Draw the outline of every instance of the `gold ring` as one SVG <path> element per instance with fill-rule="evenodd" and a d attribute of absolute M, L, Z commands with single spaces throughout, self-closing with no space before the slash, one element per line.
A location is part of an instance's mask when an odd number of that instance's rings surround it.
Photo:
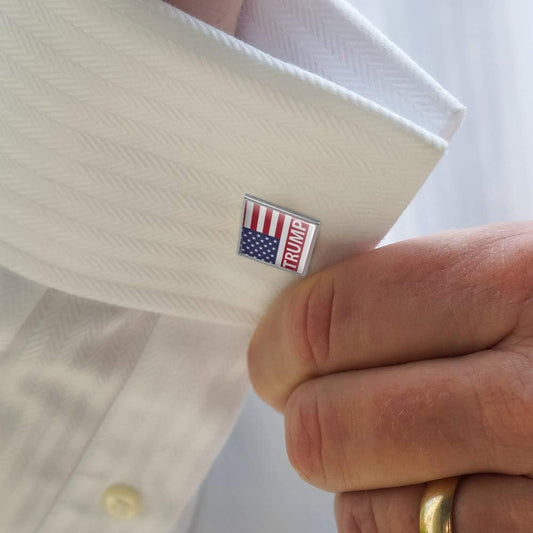
<path fill-rule="evenodd" d="M 452 477 L 427 483 L 425 491 L 420 504 L 420 518 L 419 523 L 420 533 L 452 533 L 452 520 L 453 502 L 454 496 L 460 477 Z"/>

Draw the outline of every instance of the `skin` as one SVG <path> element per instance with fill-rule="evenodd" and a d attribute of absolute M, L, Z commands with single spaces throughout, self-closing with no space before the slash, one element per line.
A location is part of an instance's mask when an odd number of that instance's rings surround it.
<path fill-rule="evenodd" d="M 533 278 L 533 222 L 491 225 L 406 241 L 365 253 L 323 270 L 289 287 L 275 300 L 259 324 L 249 346 L 248 359 L 251 381 L 259 396 L 285 416 L 287 451 L 292 464 L 303 479 L 325 490 L 336 492 L 335 509 L 339 533 L 418 533 L 418 512 L 426 481 L 462 474 L 454 505 L 454 533 L 527 533 L 533 529 Z M 242 0 L 167 0 L 171 4 L 233 35 Z"/>
<path fill-rule="evenodd" d="M 454 533 L 530 532 L 533 521 L 533 360 L 533 223 L 523 222 L 488 226 L 406 241 L 365 253 L 319 272 L 289 287 L 276 299 L 259 324 L 248 349 L 250 379 L 261 398 L 285 415 L 287 456 L 301 477 L 317 487 L 337 493 L 335 509 L 340 533 L 417 532 L 419 505 L 427 481 L 463 474 L 456 497 Z"/>
<path fill-rule="evenodd" d="M 236 27 L 239 13 L 242 6 L 243 0 L 165 0 L 170 4 L 195 17 L 230 34 L 234 34 Z"/>

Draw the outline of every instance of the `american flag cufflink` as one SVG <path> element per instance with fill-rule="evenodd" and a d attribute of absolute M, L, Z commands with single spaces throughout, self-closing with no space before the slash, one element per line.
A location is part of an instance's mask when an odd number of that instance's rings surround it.
<path fill-rule="evenodd" d="M 238 249 L 238 254 L 300 275 L 305 275 L 308 269 L 318 233 L 319 221 L 309 218 L 274 205 L 249 195 L 245 195 L 243 202 L 242 224 Z"/>

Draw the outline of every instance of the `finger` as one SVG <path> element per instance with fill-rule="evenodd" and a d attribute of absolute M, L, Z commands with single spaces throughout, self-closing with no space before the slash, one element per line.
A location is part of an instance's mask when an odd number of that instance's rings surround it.
<path fill-rule="evenodd" d="M 238 16 L 242 6 L 243 0 L 164 0 L 168 3 L 197 18 L 230 34 L 234 34 L 237 24 Z"/>
<path fill-rule="evenodd" d="M 348 369 L 368 368 L 478 351 L 494 345 L 512 331 L 524 305 L 533 291 L 533 224 L 517 223 L 454 232 L 405 242 L 374 250 L 322 271 L 291 287 L 276 300 L 260 323 L 251 341 L 248 354 L 250 376 L 257 393 L 271 405 L 280 408 L 292 390 L 300 383 L 312 377 Z"/>
<path fill-rule="evenodd" d="M 339 533 L 419 533 L 419 506 L 425 490 L 425 485 L 419 485 L 343 493 L 335 495 L 335 516 Z"/>
<path fill-rule="evenodd" d="M 323 489 L 338 492 L 409 485 L 466 473 L 492 472 L 512 474 L 533 474 L 533 372 L 531 362 L 520 355 L 490 351 L 461 357 L 418 362 L 398 366 L 333 374 L 307 382 L 296 389 L 289 398 L 285 411 L 286 442 L 289 459 L 303 479 Z"/>
<path fill-rule="evenodd" d="M 533 520 L 533 481 L 522 476 L 488 475 L 476 475 L 462 478 L 455 495 L 452 519 L 454 533 L 530 533 Z M 335 497 L 335 512 L 339 533 L 419 533 L 419 507 L 425 489 L 424 485 L 339 494 Z"/>

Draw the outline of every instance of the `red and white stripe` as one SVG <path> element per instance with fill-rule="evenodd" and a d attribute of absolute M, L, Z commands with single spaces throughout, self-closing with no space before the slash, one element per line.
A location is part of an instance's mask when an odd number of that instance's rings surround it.
<path fill-rule="evenodd" d="M 281 239 L 283 228 L 288 218 L 289 225 L 291 217 L 273 209 L 254 202 L 250 200 L 246 200 L 244 211 L 243 227 L 269 235 Z"/>

